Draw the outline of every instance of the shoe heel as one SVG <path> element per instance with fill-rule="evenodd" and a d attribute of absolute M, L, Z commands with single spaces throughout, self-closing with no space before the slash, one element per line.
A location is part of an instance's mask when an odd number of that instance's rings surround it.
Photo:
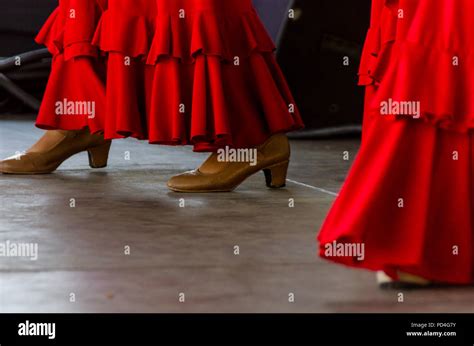
<path fill-rule="evenodd" d="M 289 165 L 289 160 L 284 162 L 280 163 L 263 170 L 265 175 L 266 185 L 270 188 L 281 188 L 286 186 L 286 181 L 287 173 Z"/>
<path fill-rule="evenodd" d="M 89 164 L 91 168 L 103 168 L 107 166 L 110 147 L 111 147 L 111 142 L 109 141 L 99 146 L 88 149 Z"/>

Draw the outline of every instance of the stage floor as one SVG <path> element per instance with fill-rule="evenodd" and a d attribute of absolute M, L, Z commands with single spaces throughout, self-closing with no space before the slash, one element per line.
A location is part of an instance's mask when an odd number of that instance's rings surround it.
<path fill-rule="evenodd" d="M 39 260 L 0 257 L 0 312 L 474 312 L 474 290 L 470 288 L 443 288 L 403 291 L 378 289 L 373 273 L 349 269 L 320 260 L 316 255 L 316 234 L 340 187 L 358 149 L 359 141 L 355 139 L 293 141 L 293 159 L 287 189 L 269 190 L 265 187 L 263 174 L 257 174 L 232 193 L 195 195 L 170 193 L 166 187 L 166 180 L 174 174 L 197 167 L 206 155 L 193 153 L 187 148 L 153 146 L 134 140 L 114 141 L 108 169 L 92 171 L 87 167 L 87 154 L 81 154 L 66 162 L 56 174 L 30 177 L 0 176 L 0 242 L 39 243 Z M 0 156 L 5 157 L 25 149 L 40 136 L 41 131 L 32 128 L 32 122 L 9 118 L 0 121 Z M 344 161 L 344 151 L 350 152 L 351 160 Z M 234 255 L 234 246 L 240 247 L 240 255 Z M 404 292 L 404 302 L 398 302 L 400 292 Z M 124 255 L 124 248 L 130 246 L 130 255 Z M 289 199 L 294 199 L 294 208 L 289 207 Z M 295 297 L 294 302 L 288 302 L 291 294 Z M 131 160 L 124 159 L 128 151 Z M 72 198 L 76 205 L 71 209 Z M 184 208 L 179 206 L 184 198 Z"/>

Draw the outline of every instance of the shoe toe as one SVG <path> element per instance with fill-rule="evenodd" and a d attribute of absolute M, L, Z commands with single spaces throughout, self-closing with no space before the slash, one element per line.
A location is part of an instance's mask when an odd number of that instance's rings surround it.
<path fill-rule="evenodd" d="M 196 186 L 197 171 L 190 171 L 172 177 L 168 182 L 167 184 L 168 188 L 169 188 L 174 191 L 184 191 L 193 190 L 197 187 Z"/>
<path fill-rule="evenodd" d="M 0 161 L 0 173 L 4 173 L 4 174 L 12 172 L 15 170 L 15 164 L 18 160 L 10 158 L 7 158 L 7 159 Z"/>
<path fill-rule="evenodd" d="M 28 156 L 29 155 L 16 155 L 14 156 L 0 161 L 0 173 L 7 174 L 26 174 L 35 171 L 35 166 Z"/>

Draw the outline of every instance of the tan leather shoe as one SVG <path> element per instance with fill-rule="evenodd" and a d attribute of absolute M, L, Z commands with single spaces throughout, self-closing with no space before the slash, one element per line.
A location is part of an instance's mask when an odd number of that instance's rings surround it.
<path fill-rule="evenodd" d="M 273 136 L 262 145 L 257 148 L 251 149 L 236 149 L 232 152 L 235 157 L 244 156 L 248 157 L 253 156 L 248 151 L 244 154 L 235 154 L 250 150 L 254 153 L 255 161 L 251 162 L 234 162 L 229 154 L 226 160 L 224 149 L 212 154 L 202 165 L 199 169 L 175 176 L 169 180 L 168 185 L 169 189 L 176 192 L 196 193 L 215 192 L 228 192 L 233 190 L 251 175 L 263 170 L 265 174 L 267 186 L 271 188 L 280 188 L 285 186 L 287 173 L 290 157 L 290 147 L 289 142 L 286 136 L 282 134 L 278 134 Z M 231 152 L 234 149 L 226 149 Z"/>
<path fill-rule="evenodd" d="M 383 271 L 379 271 L 377 274 L 377 282 L 381 288 L 421 288 L 430 286 L 433 283 L 424 278 L 411 274 L 399 271 L 397 274 L 399 278 L 396 280 L 389 276 Z"/>
<path fill-rule="evenodd" d="M 63 162 L 72 156 L 83 151 L 87 151 L 89 155 L 89 163 L 91 168 L 101 168 L 107 165 L 109 150 L 112 142 L 104 140 L 103 136 L 98 134 L 91 135 L 87 130 L 77 131 L 70 131 L 54 130 L 52 131 L 47 131 L 41 139 L 36 144 L 24 153 L 8 158 L 0 162 L 0 172 L 4 174 L 21 174 L 25 175 L 34 174 L 46 174 L 51 173 L 57 169 Z"/>

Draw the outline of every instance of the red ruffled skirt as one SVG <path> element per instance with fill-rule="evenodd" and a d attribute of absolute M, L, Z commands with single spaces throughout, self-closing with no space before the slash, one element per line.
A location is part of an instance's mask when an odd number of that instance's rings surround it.
<path fill-rule="evenodd" d="M 213 151 L 222 146 L 254 147 L 262 143 L 273 134 L 301 129 L 303 124 L 290 91 L 274 56 L 275 47 L 249 0 L 60 0 L 60 5 L 50 17 L 37 37 L 37 42 L 45 44 L 54 56 L 52 71 L 36 125 L 44 129 L 76 130 L 88 127 L 93 132 L 104 132 L 106 138 L 112 139 L 132 136 L 156 144 L 181 145 L 193 144 L 196 151 Z M 81 111 L 87 109 L 86 105 L 94 105 L 94 112 Z M 67 105 L 72 105 L 71 112 L 57 111 L 69 109 Z M 84 107 L 77 107 L 83 101 Z"/>
<path fill-rule="evenodd" d="M 467 284 L 474 282 L 474 73 L 471 67 L 474 62 L 474 2 L 470 0 L 438 0 L 435 5 L 432 0 L 374 0 L 371 26 L 364 51 L 360 75 L 360 83 L 367 86 L 367 95 L 362 146 L 346 181 L 319 234 L 320 256 L 345 265 L 375 270 L 384 270 L 395 279 L 398 271 L 415 274 L 436 282 Z M 394 104 L 398 102 L 417 102 L 420 110 L 416 115 L 401 112 L 392 107 L 388 113 L 381 111 L 389 100 Z"/>

